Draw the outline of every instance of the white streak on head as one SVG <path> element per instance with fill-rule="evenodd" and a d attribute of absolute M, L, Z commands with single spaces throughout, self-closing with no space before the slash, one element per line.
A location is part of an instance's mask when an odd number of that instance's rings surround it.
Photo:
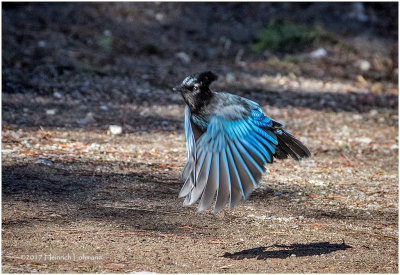
<path fill-rule="evenodd" d="M 191 76 L 189 76 L 185 78 L 182 83 L 184 85 L 190 86 L 193 82 L 197 80 L 197 79 Z"/>

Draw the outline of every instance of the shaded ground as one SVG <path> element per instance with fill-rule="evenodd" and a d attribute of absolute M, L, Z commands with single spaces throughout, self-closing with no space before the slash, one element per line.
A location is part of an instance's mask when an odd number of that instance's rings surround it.
<path fill-rule="evenodd" d="M 168 273 L 213 272 L 303 273 L 307 272 L 332 273 L 398 273 L 398 135 L 397 34 L 391 17 L 376 22 L 369 5 L 365 12 L 371 19 L 357 23 L 347 5 L 302 5 L 300 10 L 289 4 L 253 4 L 249 5 L 121 3 L 109 4 L 59 4 L 6 5 L 3 14 L 2 167 L 2 272 L 128 272 L 147 271 Z M 183 101 L 169 90 L 189 73 L 211 68 L 221 76 L 215 86 L 257 100 L 268 115 L 282 122 L 308 146 L 313 154 L 311 159 L 298 163 L 291 160 L 278 161 L 269 166 L 260 186 L 249 199 L 232 210 L 215 215 L 210 212 L 197 213 L 195 207 L 184 208 L 177 196 L 182 183 L 178 178 L 186 158 L 183 129 Z M 289 62 L 283 53 L 254 54 L 249 48 L 255 33 L 272 14 L 290 15 L 309 24 L 314 15 L 332 8 L 343 17 L 321 17 L 322 23 L 343 43 L 325 46 L 328 56 L 318 59 L 309 58 L 309 51 L 296 53 L 296 62 Z M 106 134 L 109 124 L 122 125 L 124 132 L 120 135 Z M 371 64 L 367 71 L 360 67 L 360 59 Z"/>

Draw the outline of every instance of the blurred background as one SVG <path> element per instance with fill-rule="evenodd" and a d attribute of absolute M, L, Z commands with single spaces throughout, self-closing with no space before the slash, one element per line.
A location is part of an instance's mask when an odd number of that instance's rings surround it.
<path fill-rule="evenodd" d="M 3 95 L 3 121 L 9 123 L 69 127 L 82 125 L 77 123 L 91 111 L 94 117 L 99 116 L 98 123 L 94 121 L 89 125 L 107 127 L 107 123 L 121 123 L 123 110 L 106 104 L 131 103 L 160 104 L 181 103 L 179 96 L 171 94 L 170 89 L 179 83 L 187 74 L 211 69 L 220 75 L 220 86 L 246 86 L 247 90 L 263 89 L 268 90 L 291 89 L 312 92 L 346 90 L 350 89 L 337 87 L 351 81 L 361 90 L 386 95 L 392 92 L 393 85 L 397 84 L 397 38 L 398 34 L 397 3 L 160 3 L 3 3 Z M 318 99 L 311 97 L 299 102 L 289 102 L 295 97 L 282 102 L 272 96 L 263 100 L 268 103 L 286 105 L 293 104 L 316 108 L 349 109 L 348 102 L 333 106 L 329 98 L 322 103 Z M 16 93 L 33 96 L 53 96 L 46 103 L 25 101 L 26 107 L 14 109 L 7 96 Z M 361 104 L 398 106 L 396 102 L 363 96 Z M 57 109 L 56 115 L 38 116 L 37 109 Z M 107 110 L 98 112 L 90 109 L 90 102 L 100 106 L 107 106 Z M 355 108 L 363 108 L 355 101 Z M 126 119 L 135 120 L 132 116 Z"/>
<path fill-rule="evenodd" d="M 3 272 L 132 272 L 136 271 L 171 272 L 243 272 L 280 273 L 284 272 L 397 273 L 398 139 L 398 2 L 308 3 L 203 3 L 199 2 L 183 3 L 151 2 L 145 3 L 30 3 L 2 2 L 2 130 Z M 301 163 L 285 160 L 269 165 L 262 183 L 249 200 L 234 209 L 215 216 L 210 213 L 197 214 L 195 207 L 183 208 L 177 196 L 182 185 L 178 178 L 186 157 L 183 124 L 184 101 L 170 89 L 179 84 L 187 75 L 210 69 L 220 76 L 211 88 L 238 94 L 258 102 L 266 114 L 283 123 L 311 149 L 312 158 Z M 48 253 L 63 255 L 69 252 L 102 257 L 92 261 L 46 261 L 21 256 Z"/>

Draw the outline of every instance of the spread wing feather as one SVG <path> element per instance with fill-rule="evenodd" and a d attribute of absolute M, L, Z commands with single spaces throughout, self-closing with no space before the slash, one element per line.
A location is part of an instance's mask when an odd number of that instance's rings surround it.
<path fill-rule="evenodd" d="M 186 181 L 180 192 L 180 197 L 185 197 L 184 205 L 190 205 L 194 203 L 200 198 L 198 211 L 203 211 L 209 208 L 215 199 L 214 208 L 214 213 L 221 211 L 228 202 L 230 209 L 241 201 L 247 199 L 258 184 L 265 169 L 264 164 L 272 161 L 276 145 L 278 143 L 276 135 L 267 129 L 272 125 L 272 120 L 263 115 L 261 109 L 252 110 L 251 115 L 243 120 L 230 121 L 221 116 L 212 117 L 205 132 L 195 136 L 194 132 L 199 133 L 199 129 L 191 122 L 190 110 L 186 106 L 185 113 L 185 133 L 187 149 L 187 163 L 182 174 Z"/>

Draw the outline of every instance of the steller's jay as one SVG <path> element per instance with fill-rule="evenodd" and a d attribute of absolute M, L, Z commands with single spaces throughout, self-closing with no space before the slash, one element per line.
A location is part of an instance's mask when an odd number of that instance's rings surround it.
<path fill-rule="evenodd" d="M 287 131 L 283 129 L 283 125 L 264 115 L 258 104 L 255 102 L 239 96 L 223 92 L 215 92 L 209 89 L 209 85 L 218 78 L 213 72 L 204 72 L 199 74 L 186 77 L 182 84 L 172 89 L 176 92 L 180 92 L 186 104 L 185 113 L 185 134 L 187 150 L 187 162 L 181 175 L 185 182 L 178 197 L 185 197 L 184 205 L 190 205 L 194 203 L 201 197 L 198 209 L 199 213 L 210 207 L 216 197 L 214 207 L 214 213 L 221 211 L 228 201 L 230 209 L 242 200 L 246 200 L 258 184 L 265 169 L 264 164 L 273 162 L 273 158 L 283 159 L 289 156 L 298 161 L 311 155 L 307 147 Z"/>

